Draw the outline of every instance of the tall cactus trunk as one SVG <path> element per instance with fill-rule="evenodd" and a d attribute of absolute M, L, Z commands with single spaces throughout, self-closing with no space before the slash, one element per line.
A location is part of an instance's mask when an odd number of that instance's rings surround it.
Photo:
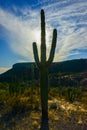
<path fill-rule="evenodd" d="M 40 61 L 39 58 L 37 48 L 37 46 L 35 42 L 33 44 L 33 48 L 34 58 L 37 65 L 39 69 L 40 73 L 40 84 L 41 90 L 40 88 L 41 92 L 41 99 L 42 115 L 42 122 L 48 120 L 48 69 L 53 60 L 55 51 L 57 36 L 57 31 L 55 28 L 53 31 L 53 36 L 51 49 L 49 57 L 49 58 L 46 62 L 46 43 L 45 34 L 46 36 L 45 31 L 45 16 L 43 8 L 41 11 L 41 52 Z"/>
<path fill-rule="evenodd" d="M 40 69 L 40 83 L 41 89 L 40 87 L 41 95 L 41 100 L 42 114 L 42 120 L 48 120 L 48 69 L 44 67 L 41 71 Z"/>

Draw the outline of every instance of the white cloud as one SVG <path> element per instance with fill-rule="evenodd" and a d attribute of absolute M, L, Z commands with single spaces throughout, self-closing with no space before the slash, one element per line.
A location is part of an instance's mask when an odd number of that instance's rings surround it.
<path fill-rule="evenodd" d="M 78 52 L 72 51 L 75 49 L 87 49 L 87 1 L 83 0 L 78 0 L 78 2 L 74 0 L 71 4 L 70 1 L 70 0 L 59 1 L 55 0 L 50 0 L 52 1 L 46 0 L 40 3 L 45 10 L 46 12 L 46 17 L 47 35 L 47 44 L 48 52 L 50 51 L 50 43 L 52 39 L 51 37 L 52 35 L 52 30 L 53 28 L 57 28 L 58 32 L 57 49 L 56 47 L 55 61 L 67 59 L 70 55 L 77 55 L 81 52 L 76 51 Z M 0 9 L 0 23 L 3 27 L 7 29 L 9 33 L 7 37 L 9 41 L 9 45 L 15 53 L 16 53 L 28 59 L 32 60 L 33 58 L 32 44 L 35 40 L 38 44 L 39 47 L 40 43 L 40 18 L 39 9 L 31 10 L 31 9 L 27 7 L 28 8 L 20 9 L 22 16 L 17 16 L 10 12 L 8 12 L 2 9 Z M 14 7 L 17 13 L 18 8 Z M 45 4 L 46 2 L 47 4 L 46 6 Z M 49 55 L 48 53 L 46 54 Z M 43 5 L 44 2 L 44 6 Z"/>
<path fill-rule="evenodd" d="M 0 67 L 0 74 L 4 73 L 5 72 L 10 69 L 12 68 L 7 67 L 9 68 L 5 67 Z"/>
<path fill-rule="evenodd" d="M 38 13 L 37 11 L 36 13 L 31 11 L 29 12 L 30 14 L 26 20 L 22 19 L 22 17 L 18 17 L 12 14 L 13 13 L 5 12 L 4 10 L 0 9 L 0 17 L 1 15 L 0 24 L 5 28 L 7 29 L 9 33 L 7 37 L 8 37 L 9 42 L 8 43 L 10 47 L 11 47 L 14 52 L 26 58 L 27 59 L 33 60 L 31 59 L 33 59 L 32 44 L 33 42 L 37 42 L 38 46 L 40 45 L 40 29 L 39 24 L 40 26 L 39 22 L 40 24 Z M 47 37 L 51 37 L 50 36 L 48 32 Z M 48 28 L 47 31 L 49 32 L 50 28 Z M 49 39 L 46 41 L 49 42 Z"/>
<path fill-rule="evenodd" d="M 57 2 L 52 5 L 53 4 L 46 6 L 47 15 L 48 21 L 47 19 L 48 24 L 51 24 L 52 26 L 56 26 L 59 33 L 58 34 L 58 39 L 56 52 L 55 61 L 67 59 L 69 56 L 74 55 L 78 55 L 81 53 L 78 51 L 72 51 L 75 50 L 82 49 L 87 49 L 87 1 L 82 2 L 84 1 L 79 0 L 78 2 L 73 2 L 75 3 L 69 4 L 66 0 L 67 5 L 65 6 L 64 4 L 60 9 L 61 2 Z M 55 6 L 54 7 L 54 8 L 51 7 Z"/>
<path fill-rule="evenodd" d="M 31 60 L 32 58 L 32 43 L 38 39 L 35 37 L 35 33 L 38 33 L 38 25 L 35 29 L 34 24 L 34 22 L 32 22 L 32 19 L 28 20 L 27 21 L 22 19 L 22 17 L 18 17 L 8 12 L 3 11 L 5 10 L 0 9 L 0 18 L 1 16 L 0 23 L 1 25 L 8 30 L 9 34 L 8 35 L 9 45 L 15 53 L 16 53 L 23 56 L 28 58 L 29 56 Z M 36 22 L 35 23 L 36 25 Z"/>
<path fill-rule="evenodd" d="M 59 48 L 56 54 L 57 56 L 56 55 L 56 60 L 62 60 L 66 59 L 66 57 L 73 55 L 77 55 L 81 53 L 77 51 L 72 51 L 75 50 L 80 50 L 87 49 L 87 30 L 85 29 L 79 29 L 78 31 L 74 33 L 74 32 L 68 36 L 66 36 L 61 42 L 63 43 L 59 43 L 63 45 L 61 47 L 60 45 L 60 50 Z"/>

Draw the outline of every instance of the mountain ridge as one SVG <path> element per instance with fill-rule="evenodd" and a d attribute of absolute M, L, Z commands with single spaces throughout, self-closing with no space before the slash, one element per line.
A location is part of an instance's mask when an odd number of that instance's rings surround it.
<path fill-rule="evenodd" d="M 0 74 L 0 82 L 10 82 L 15 79 L 18 81 L 23 80 L 32 80 L 32 73 L 34 73 L 33 76 L 34 74 L 33 78 L 36 80 L 40 79 L 39 78 L 39 72 L 37 67 L 35 63 L 33 62 L 26 62 L 24 63 L 17 63 L 13 65 L 11 69 L 7 71 L 2 74 Z M 51 67 L 49 69 L 49 75 L 53 76 L 54 75 L 58 75 L 62 74 L 67 75 L 74 74 L 74 76 L 77 72 L 79 76 L 79 73 L 86 73 L 87 71 L 87 59 L 73 59 L 75 60 L 71 60 L 60 62 L 56 62 L 52 63 Z"/>

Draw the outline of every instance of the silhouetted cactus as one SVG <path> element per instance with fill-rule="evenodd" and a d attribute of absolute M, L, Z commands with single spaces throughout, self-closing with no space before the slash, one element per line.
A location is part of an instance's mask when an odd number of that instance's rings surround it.
<path fill-rule="evenodd" d="M 35 81 L 34 78 L 35 80 L 34 75 L 34 65 L 32 63 L 31 67 L 31 71 L 32 77 L 31 75 L 32 79 L 31 78 L 32 82 L 32 87 L 36 86 L 35 85 Z"/>
<path fill-rule="evenodd" d="M 44 11 L 42 8 L 41 13 L 41 52 L 40 61 L 39 58 L 37 48 L 36 42 L 33 43 L 33 48 L 34 58 L 37 65 L 39 69 L 40 73 L 40 84 L 41 90 L 40 88 L 41 94 L 41 99 L 42 115 L 42 120 L 48 120 L 48 68 L 52 62 L 54 57 L 55 50 L 57 38 L 57 31 L 55 28 L 53 31 L 53 35 L 52 44 L 49 57 L 47 61 L 46 58 L 46 43 L 45 34 L 46 36 L 45 31 L 45 18 Z"/>

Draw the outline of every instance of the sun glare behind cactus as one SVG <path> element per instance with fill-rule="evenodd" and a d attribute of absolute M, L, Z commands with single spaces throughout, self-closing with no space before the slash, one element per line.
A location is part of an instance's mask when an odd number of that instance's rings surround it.
<path fill-rule="evenodd" d="M 40 30 L 37 30 L 35 33 L 35 35 L 36 43 L 40 45 Z"/>
<path fill-rule="evenodd" d="M 49 50 L 50 41 L 53 40 L 51 38 L 52 34 L 52 30 L 50 28 L 48 29 L 47 27 L 46 34 L 46 42 L 47 44 L 46 45 Z M 37 30 L 34 32 L 34 38 L 38 46 L 39 45 L 40 46 L 41 35 L 41 31 L 39 29 L 35 29 Z"/>

